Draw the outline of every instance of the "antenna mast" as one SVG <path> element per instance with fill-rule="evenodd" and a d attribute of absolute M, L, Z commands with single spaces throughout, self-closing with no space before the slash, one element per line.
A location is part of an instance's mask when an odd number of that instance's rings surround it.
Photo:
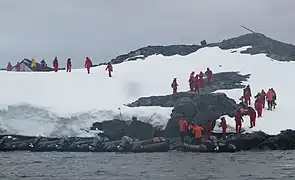
<path fill-rule="evenodd" d="M 253 32 L 251 33 L 256 33 L 256 32 L 244 26 L 240 26 L 243 28 L 247 30 L 248 31 Z"/>

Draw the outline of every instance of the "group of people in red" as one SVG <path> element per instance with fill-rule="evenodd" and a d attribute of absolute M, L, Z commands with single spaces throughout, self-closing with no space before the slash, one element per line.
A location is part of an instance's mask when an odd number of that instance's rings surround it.
<path fill-rule="evenodd" d="M 199 93 L 201 89 L 205 87 L 204 78 L 204 74 L 201 70 L 199 74 L 195 73 L 195 71 L 192 71 L 190 74 L 188 82 L 189 82 L 189 87 L 191 92 L 197 92 Z M 213 74 L 212 72 L 208 67 L 205 73 L 205 74 L 207 78 L 207 83 L 209 84 L 213 82 Z M 173 91 L 173 94 L 177 93 L 177 90 L 179 85 L 177 81 L 177 78 L 174 78 L 172 82 L 171 87 Z"/>
<path fill-rule="evenodd" d="M 270 88 L 267 92 L 267 94 L 262 88 L 262 91 L 257 93 L 258 94 L 254 96 L 255 99 L 254 104 L 254 108 L 250 106 L 251 104 L 251 99 L 252 95 L 250 85 L 247 85 L 245 89 L 243 91 L 243 95 L 240 99 L 241 101 L 240 106 L 241 104 L 241 108 L 238 108 L 234 113 L 234 117 L 236 125 L 236 132 L 241 132 L 242 124 L 243 121 L 244 123 L 243 116 L 249 115 L 250 119 L 250 128 L 251 128 L 255 127 L 256 122 L 256 118 L 262 117 L 262 113 L 264 108 L 265 108 L 265 102 L 267 102 L 268 106 L 267 110 L 270 110 L 275 109 L 276 103 L 276 93 L 273 88 Z"/>
<path fill-rule="evenodd" d="M 184 143 L 184 138 L 187 136 L 192 136 L 193 138 L 193 143 L 194 143 L 198 144 L 203 142 L 203 137 L 204 131 L 207 136 L 208 140 L 212 134 L 213 127 L 212 122 L 213 121 L 208 120 L 206 125 L 205 129 L 200 125 L 197 124 L 193 122 L 189 123 L 187 119 L 185 118 L 184 118 L 180 120 L 179 124 L 179 128 L 180 132 L 181 142 Z"/>
<path fill-rule="evenodd" d="M 87 69 L 87 73 L 90 74 L 90 70 L 93 65 L 92 60 L 88 57 L 86 57 L 85 62 L 85 68 Z M 56 56 L 53 61 L 53 70 L 56 72 L 58 72 L 59 68 L 59 62 Z M 72 68 L 72 63 L 71 58 L 68 58 L 66 64 L 66 72 L 71 72 Z M 108 63 L 106 69 L 104 70 L 108 71 L 109 78 L 110 77 L 112 77 L 113 67 L 111 63 Z M 36 67 L 36 63 L 35 59 L 32 59 L 31 63 L 31 67 L 33 71 Z M 44 67 L 47 67 L 46 61 L 45 63 L 44 59 L 39 63 L 41 64 L 41 68 L 42 70 L 46 68 Z M 21 71 L 21 65 L 18 61 L 16 65 L 16 70 L 17 72 Z M 12 71 L 13 67 L 11 63 L 9 62 L 7 66 L 7 71 Z"/>

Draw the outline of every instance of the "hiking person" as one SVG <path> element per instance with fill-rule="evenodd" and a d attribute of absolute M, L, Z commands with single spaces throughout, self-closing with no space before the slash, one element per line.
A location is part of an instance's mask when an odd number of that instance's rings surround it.
<path fill-rule="evenodd" d="M 71 72 L 72 67 L 71 58 L 68 58 L 66 66 L 67 68 L 66 67 L 66 72 Z"/>
<path fill-rule="evenodd" d="M 261 95 L 257 97 L 256 98 L 254 104 L 255 104 L 255 108 L 257 112 L 258 117 L 262 117 L 263 104 L 262 101 Z"/>
<path fill-rule="evenodd" d="M 273 99 L 275 94 L 274 93 L 270 88 L 266 94 L 266 98 L 268 106 L 267 110 L 272 110 L 273 104 Z"/>
<path fill-rule="evenodd" d="M 243 120 L 242 115 L 239 109 L 235 111 L 234 114 L 234 118 L 236 125 L 236 133 L 241 132 L 242 124 Z"/>
<path fill-rule="evenodd" d="M 250 85 L 247 85 L 245 89 L 243 91 L 243 95 L 245 103 L 245 105 L 246 103 L 248 107 L 251 103 L 251 97 L 252 97 Z"/>
<path fill-rule="evenodd" d="M 6 70 L 8 71 L 12 71 L 12 66 L 11 62 L 8 62 L 8 64 Z"/>
<path fill-rule="evenodd" d="M 112 77 L 113 67 L 110 62 L 107 64 L 107 66 L 105 70 L 109 71 L 108 72 L 109 77 Z"/>
<path fill-rule="evenodd" d="M 225 117 L 222 117 L 221 119 L 221 123 L 220 124 L 222 129 L 222 133 L 223 137 L 226 137 L 226 132 L 227 126 Z"/>
<path fill-rule="evenodd" d="M 189 81 L 188 80 L 189 84 L 190 91 L 194 91 L 195 87 L 194 89 L 194 77 L 195 79 L 194 75 L 195 73 L 193 70 L 190 74 Z"/>
<path fill-rule="evenodd" d="M 89 57 L 86 57 L 85 64 L 85 68 L 87 69 L 87 73 L 90 74 L 90 69 L 92 66 L 92 62 Z"/>
<path fill-rule="evenodd" d="M 205 73 L 205 74 L 207 77 L 208 84 L 213 82 L 213 73 L 212 72 L 208 67 Z"/>
<path fill-rule="evenodd" d="M 204 78 L 203 80 L 204 75 L 202 71 L 200 71 L 199 76 L 199 86 L 200 88 L 204 88 Z"/>
<path fill-rule="evenodd" d="M 199 94 L 200 90 L 200 81 L 199 76 L 200 75 L 196 74 L 193 81 L 194 91 L 194 92 L 198 92 Z"/>
<path fill-rule="evenodd" d="M 178 86 L 177 79 L 178 78 L 174 78 L 172 84 L 171 83 L 171 87 L 173 90 L 173 94 L 177 93 L 177 89 L 179 85 Z"/>
<path fill-rule="evenodd" d="M 54 72 L 57 72 L 58 70 L 58 66 L 59 66 L 57 57 L 55 57 L 53 61 L 53 64 Z"/>

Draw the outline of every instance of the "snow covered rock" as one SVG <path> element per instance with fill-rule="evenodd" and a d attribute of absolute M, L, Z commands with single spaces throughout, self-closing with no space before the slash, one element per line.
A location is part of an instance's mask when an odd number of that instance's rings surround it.
<path fill-rule="evenodd" d="M 247 50 L 241 52 L 241 53 L 250 54 L 257 54 L 266 53 L 268 57 L 280 61 L 294 61 L 295 59 L 295 46 L 290 44 L 280 42 L 272 39 L 260 33 L 250 33 L 252 34 L 248 34 L 222 41 L 218 46 L 222 49 L 227 49 L 240 48 L 246 46 L 251 46 L 253 47 L 247 49 Z"/>

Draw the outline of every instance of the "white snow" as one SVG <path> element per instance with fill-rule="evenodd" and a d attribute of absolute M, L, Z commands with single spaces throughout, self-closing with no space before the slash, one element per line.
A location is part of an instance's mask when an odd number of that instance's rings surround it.
<path fill-rule="evenodd" d="M 295 64 L 291 62 L 281 62 L 273 61 L 263 54 L 255 55 L 239 54 L 240 50 L 245 48 L 238 49 L 236 53 L 231 53 L 232 50 L 222 50 L 216 47 L 200 49 L 196 52 L 186 56 L 177 55 L 169 57 L 155 55 L 148 57 L 144 60 L 129 61 L 114 65 L 114 77 L 109 78 L 104 66 L 99 66 L 91 69 L 92 73 L 87 74 L 85 69 L 74 69 L 70 74 L 64 71 L 54 72 L 0 72 L 0 80 L 2 84 L 0 91 L 0 108 L 4 108 L 0 113 L 0 127 L 11 131 L 29 135 L 49 135 L 65 126 L 70 131 L 77 133 L 80 129 L 89 126 L 94 122 L 119 117 L 119 107 L 124 117 L 135 115 L 139 118 L 147 121 L 153 113 L 157 114 L 149 121 L 154 124 L 165 125 L 170 116 L 171 108 L 151 107 L 129 108 L 122 105 L 144 96 L 171 94 L 170 85 L 174 77 L 178 77 L 179 91 L 188 91 L 188 78 L 191 71 L 205 71 L 208 66 L 215 73 L 229 71 L 239 71 L 243 74 L 251 74 L 249 81 L 253 93 L 272 87 L 276 90 L 278 98 L 277 103 L 277 109 L 271 112 L 264 110 L 262 118 L 257 119 L 257 126 L 252 130 L 261 130 L 267 133 L 275 134 L 282 130 L 295 127 L 292 116 L 294 98 L 292 94 L 295 90 L 292 83 Z M 235 90 L 220 90 L 229 96 L 237 100 L 243 94 L 241 89 Z M 69 120 L 60 120 L 56 117 L 76 117 Z M 234 120 L 227 118 L 228 123 L 234 125 Z M 243 127 L 248 127 L 249 123 L 245 122 Z M 14 106 L 10 111 L 8 106 Z"/>

